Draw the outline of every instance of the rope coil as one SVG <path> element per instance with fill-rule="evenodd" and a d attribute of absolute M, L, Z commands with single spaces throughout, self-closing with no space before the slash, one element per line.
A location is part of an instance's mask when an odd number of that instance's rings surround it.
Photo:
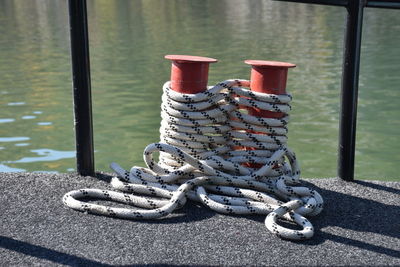
<path fill-rule="evenodd" d="M 228 214 L 262 214 L 267 215 L 265 223 L 269 230 L 282 238 L 296 240 L 307 239 L 313 236 L 313 226 L 304 216 L 314 216 L 322 212 L 323 200 L 319 193 L 309 188 L 300 186 L 300 170 L 295 155 L 287 146 L 287 125 L 289 118 L 291 95 L 277 95 L 253 92 L 248 89 L 249 80 L 227 80 L 196 94 L 184 94 L 173 91 L 170 87 L 170 82 L 164 83 L 161 110 L 160 143 L 149 144 L 144 151 L 144 158 L 147 168 L 133 166 L 128 172 L 114 162 L 110 166 L 118 175 L 111 180 L 111 186 L 122 192 L 94 189 L 84 189 L 72 191 L 66 194 L 63 199 L 64 204 L 71 208 L 91 213 L 130 219 L 151 219 L 163 217 L 184 205 L 187 199 L 200 202 L 218 212 Z M 115 208 L 77 200 L 86 197 L 105 199 L 131 205 L 137 208 Z M 254 108 L 285 114 L 282 118 L 263 118 L 250 115 L 247 111 Z M 279 218 L 299 224 L 303 230 L 288 229 L 278 225 Z M 153 154 L 159 152 L 158 162 L 154 161 Z"/>

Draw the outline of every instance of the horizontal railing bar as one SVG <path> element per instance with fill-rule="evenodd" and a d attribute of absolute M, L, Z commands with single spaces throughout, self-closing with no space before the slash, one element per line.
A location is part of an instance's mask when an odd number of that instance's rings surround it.
<path fill-rule="evenodd" d="M 302 3 L 317 4 L 324 5 L 341 6 L 346 6 L 348 5 L 348 1 L 346 0 L 273 0 L 276 1 L 280 1 L 291 2 Z"/>
<path fill-rule="evenodd" d="M 273 0 L 276 1 L 282 1 L 289 2 L 302 3 L 315 4 L 326 5 L 337 6 L 341 6 L 345 7 L 348 6 L 348 0 Z M 370 0 L 366 1 L 365 7 L 380 8 L 387 8 L 400 9 L 400 1 L 396 0 Z"/>
<path fill-rule="evenodd" d="M 376 0 L 378 1 L 367 1 L 366 7 L 381 8 L 387 8 L 400 9 L 400 3 L 398 0 L 394 1 L 382 1 Z"/>

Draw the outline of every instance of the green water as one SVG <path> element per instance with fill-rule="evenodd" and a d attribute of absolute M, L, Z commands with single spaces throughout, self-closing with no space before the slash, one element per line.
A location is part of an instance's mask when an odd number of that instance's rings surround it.
<path fill-rule="evenodd" d="M 142 151 L 147 144 L 158 141 L 158 135 L 161 89 L 162 84 L 169 79 L 170 63 L 162 57 L 167 54 L 189 54 L 218 58 L 219 62 L 210 67 L 209 84 L 231 78 L 249 78 L 249 66 L 242 62 L 246 59 L 256 59 L 286 61 L 298 64 L 296 69 L 290 70 L 287 86 L 294 98 L 289 129 L 289 145 L 296 153 L 301 164 L 303 177 L 336 177 L 340 86 L 345 15 L 345 8 L 265 1 L 228 0 L 224 1 L 167 1 L 157 0 L 129 1 L 96 0 L 88 2 L 95 145 L 96 170 L 109 171 L 108 164 L 114 160 L 126 168 L 142 164 Z M 44 171 L 67 172 L 75 169 L 72 99 L 67 1 L 1 0 L 0 8 L 0 171 Z M 365 9 L 364 21 L 358 113 L 356 163 L 356 179 L 371 179 L 400 180 L 400 141 L 400 109 L 398 105 L 400 98 L 400 10 Z"/>

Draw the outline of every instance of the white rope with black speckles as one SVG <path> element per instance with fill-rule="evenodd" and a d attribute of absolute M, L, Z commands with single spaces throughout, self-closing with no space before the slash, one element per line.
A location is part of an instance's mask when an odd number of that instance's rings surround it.
<path fill-rule="evenodd" d="M 111 163 L 111 168 L 119 175 L 111 180 L 112 187 L 123 192 L 95 189 L 81 189 L 66 193 L 62 201 L 70 208 L 91 213 L 130 219 L 152 219 L 165 216 L 184 205 L 187 199 L 198 201 L 218 212 L 228 214 L 266 214 L 265 226 L 273 233 L 283 238 L 295 240 L 307 239 L 313 236 L 313 226 L 304 216 L 314 216 L 322 212 L 323 200 L 319 193 L 307 187 L 299 186 L 300 170 L 294 153 L 286 146 L 287 138 L 287 129 L 290 95 L 276 95 L 253 92 L 248 89 L 249 81 L 243 80 L 228 80 L 209 88 L 204 92 L 196 94 L 183 94 L 171 90 L 169 81 L 164 85 L 163 90 L 160 135 L 160 143 L 149 144 L 144 151 L 144 158 L 147 168 L 134 167 L 128 172 L 115 163 Z M 128 204 L 136 207 L 135 209 L 111 207 L 77 200 L 85 197 L 104 199 Z M 285 114 L 284 118 L 265 118 L 252 116 L 245 113 L 251 107 Z M 283 227 L 278 224 L 279 217 L 302 226 L 302 230 L 294 230 Z M 153 159 L 154 152 L 159 152 L 159 162 Z M 262 166 L 258 170 L 247 166 Z"/>

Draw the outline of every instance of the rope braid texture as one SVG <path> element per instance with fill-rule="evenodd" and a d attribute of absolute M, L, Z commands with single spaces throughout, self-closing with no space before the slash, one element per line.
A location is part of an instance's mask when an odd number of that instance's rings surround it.
<path fill-rule="evenodd" d="M 249 80 L 227 80 L 196 94 L 184 94 L 173 91 L 170 87 L 170 82 L 165 83 L 163 88 L 160 135 L 160 143 L 154 143 L 147 146 L 144 151 L 144 158 L 147 168 L 133 166 L 129 172 L 113 162 L 110 167 L 119 175 L 111 180 L 112 187 L 122 192 L 96 189 L 82 189 L 69 192 L 62 198 L 65 205 L 79 211 L 128 219 L 153 219 L 163 217 L 184 205 L 187 199 L 200 202 L 211 209 L 223 214 L 266 214 L 265 225 L 271 232 L 284 239 L 299 240 L 311 238 L 314 232 L 312 224 L 303 216 L 314 216 L 322 212 L 323 200 L 319 193 L 307 187 L 299 186 L 300 171 L 295 155 L 287 146 L 287 125 L 289 117 L 291 95 L 277 95 L 253 92 L 248 89 Z M 135 206 L 135 209 L 111 207 L 85 202 L 78 200 L 87 197 L 119 202 Z M 248 115 L 245 109 L 256 108 L 286 114 L 281 118 L 265 118 Z M 280 219 L 298 224 L 303 230 L 293 230 L 278 225 Z M 152 158 L 155 152 L 159 153 L 158 163 Z"/>

